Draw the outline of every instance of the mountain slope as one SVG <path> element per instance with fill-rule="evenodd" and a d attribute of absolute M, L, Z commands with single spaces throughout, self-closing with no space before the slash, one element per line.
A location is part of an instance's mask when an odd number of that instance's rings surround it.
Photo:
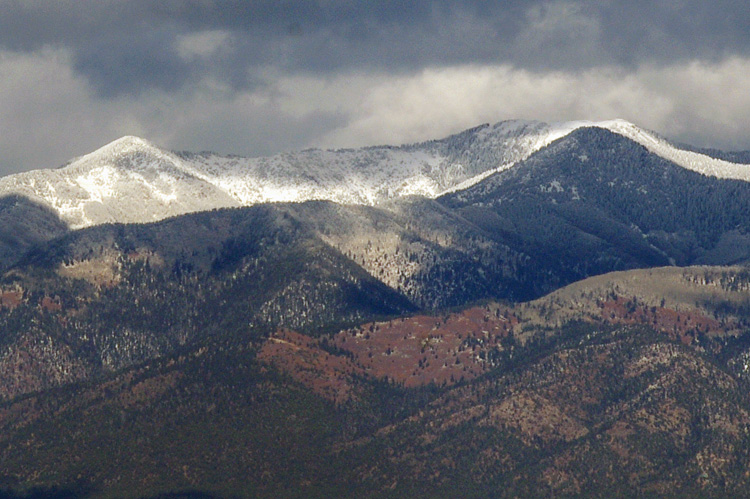
<path fill-rule="evenodd" d="M 68 229 L 67 225 L 58 217 L 56 213 L 45 206 L 31 201 L 22 196 L 14 195 L 0 197 L 0 270 L 13 263 L 23 256 L 28 250 L 66 233 Z"/>
<path fill-rule="evenodd" d="M 487 298 L 518 300 L 535 298 L 578 279 L 615 270 L 675 264 L 734 263 L 750 258 L 750 183 L 704 176 L 666 160 L 623 136 L 600 127 L 578 128 L 510 168 L 489 176 L 470 187 L 431 200 L 420 197 L 401 197 L 372 206 L 338 204 L 326 201 L 270 205 L 266 209 L 286 215 L 325 244 L 331 246 L 372 277 L 425 310 L 452 307 Z M 128 174 L 168 170 L 181 175 L 188 168 L 178 156 L 153 150 L 132 164 L 129 153 L 144 146 L 133 140 L 119 145 L 128 152 L 125 156 L 112 153 L 120 170 Z M 467 143 L 483 142 L 495 127 L 485 127 L 429 146 L 443 147 L 446 154 L 463 154 Z M 226 227 L 219 233 L 182 234 L 178 231 L 163 235 L 176 247 L 183 243 L 187 255 L 194 238 L 208 241 L 211 237 L 228 238 L 233 229 Z M 84 171 L 85 164 L 100 164 L 100 160 L 92 157 L 75 163 Z M 134 236 L 129 244 L 134 247 L 146 242 Z M 199 183 L 197 174 L 187 172 L 183 176 Z M 502 151 L 482 146 L 475 150 Z M 509 134 L 507 123 L 501 136 Z M 196 198 L 202 203 L 211 197 Z"/>
<path fill-rule="evenodd" d="M 251 258 L 255 267 L 243 267 L 243 293 L 259 293 L 260 316 L 247 313 L 246 320 L 256 325 L 319 328 L 339 320 L 357 320 L 360 305 L 367 303 L 367 313 L 377 313 L 377 300 L 385 300 L 384 314 L 399 313 L 413 306 L 433 310 L 488 299 L 521 300 L 535 298 L 576 280 L 611 271 L 673 264 L 736 263 L 750 257 L 750 182 L 702 176 L 664 159 L 623 136 L 599 127 L 576 129 L 514 166 L 484 179 L 473 186 L 432 200 L 416 197 L 397 198 L 377 206 L 343 205 L 326 201 L 255 206 L 247 210 L 210 212 L 175 218 L 154 225 L 106 226 L 75 232 L 47 246 L 37 246 L 8 277 L 10 303 L 18 293 L 13 276 L 55 269 L 58 279 L 79 279 L 96 287 L 120 284 L 119 269 L 148 261 L 152 269 L 136 269 L 139 294 L 153 278 L 186 300 L 218 275 Z M 127 154 L 112 153 L 117 171 L 132 176 L 167 170 L 198 182 L 177 156 L 149 149 L 132 164 L 129 154 L 146 146 L 133 139 L 119 145 Z M 290 280 L 279 287 L 257 288 L 267 278 Z M 99 165 L 100 160 L 91 156 L 76 163 L 82 173 L 88 163 Z M 54 281 L 44 283 L 66 294 L 65 283 Z M 187 290 L 179 288 L 182 274 L 192 276 Z M 466 132 L 473 140 L 485 133 L 482 129 Z M 54 297 L 54 292 L 39 285 L 39 292 Z M 295 272 L 307 277 L 294 282 Z M 459 145 L 469 139 L 455 138 Z"/>
<path fill-rule="evenodd" d="M 402 294 L 422 309 L 437 309 L 455 306 L 490 297 L 517 300 L 526 298 L 530 280 L 537 276 L 526 256 L 491 238 L 483 230 L 434 201 L 421 198 L 410 198 L 394 201 L 377 207 L 346 205 L 320 201 L 285 205 L 290 214 L 381 282 Z"/>
<path fill-rule="evenodd" d="M 689 147 L 683 147 L 674 144 L 654 133 L 623 120 L 614 120 L 602 122 L 573 122 L 577 125 L 573 130 L 584 127 L 596 127 L 606 129 L 630 139 L 646 148 L 649 152 L 689 170 L 712 177 L 750 181 L 750 159 L 747 154 L 739 153 L 723 153 L 719 151 L 699 150 Z"/>
<path fill-rule="evenodd" d="M 750 184 L 743 181 L 710 177 L 685 169 L 650 152 L 644 147 L 620 135 L 601 128 L 592 127 L 578 129 L 509 169 L 491 176 L 470 188 L 440 197 L 440 202 L 517 251 L 545 265 L 564 284 L 592 275 L 615 270 L 672 264 L 711 263 L 727 264 L 747 259 L 746 234 L 750 233 Z"/>
<path fill-rule="evenodd" d="M 672 145 L 625 122 L 595 124 L 507 122 L 479 127 L 443 140 L 395 148 L 305 152 L 260 159 L 169 153 L 137 138 L 124 138 L 61 169 L 0 179 L 10 193 L 0 200 L 0 256 L 15 264 L 0 274 L 0 493 L 19 497 L 37 486 L 41 495 L 143 497 L 190 491 L 195 495 L 360 497 L 739 496 L 750 486 L 750 338 L 750 273 L 744 266 L 664 268 L 654 266 L 750 262 L 750 183 L 740 179 L 742 170 Z"/>
<path fill-rule="evenodd" d="M 278 327 L 291 327 L 314 335 L 330 328 L 378 317 L 399 315 L 416 309 L 406 298 L 379 282 L 276 206 L 260 206 L 194 214 L 146 225 L 107 225 L 74 232 L 32 251 L 0 280 L 0 380 L 0 400 L 76 381 L 90 379 L 172 353 L 211 336 L 221 337 L 240 331 L 257 338 Z"/>

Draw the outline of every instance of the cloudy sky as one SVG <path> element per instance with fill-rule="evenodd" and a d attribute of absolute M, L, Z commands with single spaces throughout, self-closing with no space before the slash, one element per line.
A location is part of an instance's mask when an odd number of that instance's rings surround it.
<path fill-rule="evenodd" d="M 678 141 L 727 149 L 750 149 L 750 8 L 745 0 L 562 0 L 449 1 L 437 0 L 0 0 L 0 174 L 57 166 L 123 135 L 138 135 L 170 149 L 219 152 L 254 156 L 309 147 L 340 147 L 409 142 L 440 137 L 478 124 L 516 118 L 547 121 L 624 118 Z"/>

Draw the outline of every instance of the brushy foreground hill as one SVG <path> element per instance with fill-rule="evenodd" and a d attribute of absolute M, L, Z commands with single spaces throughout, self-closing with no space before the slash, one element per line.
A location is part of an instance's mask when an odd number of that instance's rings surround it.
<path fill-rule="evenodd" d="M 746 337 L 749 274 L 744 268 L 650 269 L 606 275 L 576 284 L 536 301 L 518 305 L 491 303 L 437 315 L 408 316 L 363 324 L 314 337 L 284 329 L 263 336 L 239 327 L 232 334 L 208 335 L 151 360 L 45 391 L 8 398 L 0 407 L 0 484 L 12 493 L 68 491 L 94 497 L 143 497 L 186 490 L 213 496 L 488 497 L 575 495 L 737 496 L 747 489 L 750 460 L 750 405 L 745 374 L 750 343 Z M 65 310 L 51 307 L 44 313 L 59 321 Z"/>

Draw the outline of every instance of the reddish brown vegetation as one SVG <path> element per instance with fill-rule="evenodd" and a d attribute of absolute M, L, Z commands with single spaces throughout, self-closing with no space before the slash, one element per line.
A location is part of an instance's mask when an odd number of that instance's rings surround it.
<path fill-rule="evenodd" d="M 352 353 L 356 362 L 377 378 L 388 378 L 409 387 L 431 383 L 450 385 L 462 380 L 474 379 L 492 366 L 487 359 L 487 352 L 496 348 L 501 351 L 500 340 L 511 335 L 513 328 L 518 322 L 514 316 L 505 314 L 498 309 L 493 311 L 484 307 L 475 307 L 462 312 L 442 317 L 421 315 L 410 318 L 367 324 L 355 329 L 344 330 L 333 337 L 333 342 L 337 347 Z"/>
<path fill-rule="evenodd" d="M 441 316 L 422 315 L 383 322 L 369 323 L 356 328 L 341 331 L 331 337 L 318 340 L 288 331 L 280 332 L 268 340 L 259 357 L 329 399 L 339 402 L 350 399 L 352 389 L 347 377 L 353 374 L 367 374 L 376 378 L 385 379 L 410 387 L 428 384 L 449 385 L 474 379 L 493 367 L 496 356 L 511 344 L 503 341 L 521 330 L 525 322 L 513 314 L 513 309 L 494 305 L 490 307 L 476 307 L 457 313 Z M 598 302 L 602 322 L 606 324 L 647 325 L 687 345 L 694 344 L 699 335 L 720 335 L 724 329 L 720 323 L 697 310 L 679 311 L 662 307 L 646 307 L 636 299 L 617 298 Z M 346 355 L 333 355 L 321 348 L 321 341 L 330 344 Z"/>
<path fill-rule="evenodd" d="M 433 383 L 440 385 L 450 385 L 475 378 L 492 367 L 489 351 L 502 351 L 501 340 L 510 336 L 518 321 L 516 317 L 498 309 L 476 307 L 463 312 L 440 317 L 422 315 L 385 322 L 369 323 L 358 328 L 344 330 L 330 337 L 317 340 L 292 331 L 279 331 L 267 340 L 257 356 L 260 360 L 275 367 L 321 395 L 337 403 L 348 400 L 355 395 L 351 377 L 368 375 L 412 387 Z M 331 354 L 324 348 L 325 344 L 332 345 L 341 355 Z"/>
<path fill-rule="evenodd" d="M 23 297 L 23 292 L 19 290 L 4 290 L 0 292 L 0 306 L 7 308 L 12 309 L 16 307 L 22 303 Z"/>
<path fill-rule="evenodd" d="M 618 296 L 616 299 L 598 303 L 604 323 L 621 324 L 639 324 L 648 325 L 659 331 L 667 334 L 673 340 L 678 340 L 687 345 L 693 344 L 698 334 L 712 335 L 722 332 L 723 328 L 719 322 L 702 314 L 698 310 L 680 311 L 662 307 L 648 307 L 638 303 L 635 299 L 627 299 Z"/>
<path fill-rule="evenodd" d="M 60 311 L 62 308 L 60 301 L 58 297 L 52 298 L 48 296 L 44 296 L 40 302 L 40 306 L 43 310 L 53 312 Z"/>
<path fill-rule="evenodd" d="M 17 289 L 6 290 L 0 290 L 0 307 L 6 308 L 11 310 L 17 307 L 23 303 L 29 301 L 26 297 L 25 299 L 23 290 Z M 59 296 L 55 296 L 53 297 L 45 295 L 38 303 L 38 305 L 42 310 L 50 312 L 56 312 L 62 310 L 62 304 Z"/>
<path fill-rule="evenodd" d="M 354 363 L 349 357 L 333 355 L 322 349 L 317 340 L 295 332 L 286 330 L 281 330 L 272 335 L 264 344 L 258 354 L 258 359 L 270 365 L 287 374 L 319 395 L 338 404 L 347 401 L 358 394 L 352 379 L 355 375 L 361 376 L 365 374 L 362 368 Z"/>

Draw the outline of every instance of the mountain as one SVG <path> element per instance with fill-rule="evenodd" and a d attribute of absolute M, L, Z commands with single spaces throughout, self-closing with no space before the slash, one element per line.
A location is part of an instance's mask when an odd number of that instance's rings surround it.
<path fill-rule="evenodd" d="M 477 127 L 444 139 L 397 147 L 388 146 L 336 151 L 308 150 L 296 153 L 285 153 L 266 158 L 245 158 L 212 154 L 172 153 L 136 137 L 123 137 L 56 170 L 38 170 L 0 178 L 0 196 L 20 195 L 51 209 L 72 229 L 113 222 L 143 223 L 181 214 L 223 207 L 246 206 L 258 203 L 300 201 L 318 199 L 347 204 L 375 205 L 387 200 L 412 195 L 434 198 L 449 191 L 459 190 L 475 184 L 493 173 L 507 169 L 559 139 L 583 127 L 596 127 L 612 131 L 642 145 L 655 154 L 685 168 L 716 177 L 750 180 L 750 167 L 679 148 L 653 134 L 621 120 L 604 122 L 576 122 L 549 124 L 537 122 L 509 121 Z"/>
<path fill-rule="evenodd" d="M 273 213 L 337 255 L 338 259 L 420 309 L 432 310 L 463 305 L 482 299 L 529 300 L 578 280 L 611 271 L 668 265 L 732 264 L 750 260 L 750 183 L 741 180 L 708 176 L 664 158 L 681 158 L 669 144 L 625 122 L 613 121 L 590 127 L 577 122 L 554 126 L 513 122 L 476 128 L 444 140 L 410 146 L 324 153 L 359 159 L 362 172 L 388 172 L 388 163 L 378 163 L 378 155 L 434 152 L 442 157 L 443 174 L 462 157 L 480 173 L 436 198 L 400 195 L 371 205 L 316 201 L 252 205 L 263 209 L 244 211 L 243 224 L 269 225 L 266 213 Z M 127 138 L 59 169 L 6 177 L 4 181 L 40 185 L 37 174 L 52 175 L 67 186 L 88 185 L 99 201 L 78 193 L 59 216 L 27 197 L 6 206 L 23 206 L 24 214 L 35 208 L 49 218 L 26 236 L 7 236 L 6 264 L 39 268 L 60 263 L 55 259 L 65 241 L 89 239 L 87 249 L 64 257 L 69 265 L 98 268 L 90 256 L 107 248 L 123 259 L 123 248 L 140 248 L 173 266 L 180 247 L 180 266 L 212 272 L 218 268 L 219 251 L 244 259 L 243 246 L 222 248 L 234 238 L 243 239 L 245 229 L 228 226 L 227 215 L 206 211 L 209 207 L 249 202 L 230 196 L 218 183 L 241 183 L 216 156 L 179 155 L 162 151 L 138 139 Z M 128 222 L 174 215 L 169 224 L 115 229 L 128 237 L 111 248 L 113 226 L 100 231 L 72 231 L 71 237 L 45 242 L 76 227 L 64 224 L 65 217 L 87 217 L 98 209 L 104 220 L 126 218 Z M 304 170 L 310 179 L 326 169 L 320 164 L 280 167 L 283 155 L 275 158 L 275 173 L 256 167 L 264 161 L 235 159 L 234 172 L 245 180 L 259 174 L 291 181 L 290 194 L 300 185 L 289 178 Z M 197 218 L 222 230 L 195 232 L 195 220 L 175 215 L 185 210 L 201 213 Z M 305 254 L 299 239 L 288 238 L 289 259 Z M 495 173 L 487 165 L 522 157 L 538 146 L 542 148 Z M 339 172 L 358 169 L 341 162 Z M 719 165 L 722 160 L 708 160 L 701 165 Z M 171 242 L 169 246 L 154 244 L 158 238 Z M 354 190 L 362 186 L 350 181 L 344 184 Z M 206 181 L 210 170 L 215 177 L 214 183 Z M 309 151 L 301 155 L 318 155 L 321 151 Z M 45 181 L 49 194 L 54 183 Z M 410 173 L 406 167 L 396 177 Z"/>
<path fill-rule="evenodd" d="M 0 181 L 0 192 L 24 196 L 33 201 L 48 206 L 72 229 L 112 222 L 147 222 L 185 213 L 239 205 L 235 199 L 223 190 L 196 176 L 173 154 L 162 150 L 146 141 L 133 137 L 124 137 L 59 169 L 34 171 L 3 177 Z"/>
<path fill-rule="evenodd" d="M 436 309 L 461 305 L 490 297 L 518 300 L 529 296 L 530 281 L 538 277 L 536 262 L 530 262 L 527 257 L 507 245 L 501 240 L 495 240 L 483 230 L 432 200 L 421 198 L 412 198 L 390 202 L 376 207 L 338 204 L 330 202 L 316 201 L 284 205 L 291 215 L 382 283 L 402 294 L 422 309 Z"/>
<path fill-rule="evenodd" d="M 16 260 L 0 281 L 5 312 L 0 314 L 4 330 L 0 368 L 8 376 L 4 391 L 7 398 L 128 367 L 172 353 L 209 335 L 248 328 L 261 337 L 279 326 L 313 334 L 380 316 L 396 316 L 417 310 L 433 311 L 489 299 L 515 302 L 537 298 L 570 283 L 610 271 L 671 265 L 739 263 L 750 259 L 750 182 L 704 176 L 667 160 L 622 135 L 600 127 L 579 127 L 511 167 L 434 200 L 421 197 L 397 198 L 371 206 L 318 201 L 267 204 L 198 212 L 148 224 L 106 224 L 68 232 L 63 223 L 34 203 L 7 203 L 8 209 L 39 210 L 40 216 L 26 220 L 43 233 L 18 244 L 10 256 Z M 21 357 L 30 366 L 21 377 L 17 371 Z M 52 321 L 49 311 L 61 311 L 62 316 Z M 181 310 L 207 309 L 196 315 Z"/>
<path fill-rule="evenodd" d="M 750 339 L 746 333 L 750 324 L 750 186 L 739 154 L 681 148 L 623 121 L 554 124 L 510 122 L 481 126 L 441 140 L 412 145 L 336 151 L 313 150 L 254 159 L 165 151 L 141 139 L 127 137 L 57 169 L 0 178 L 0 497 L 324 497 L 737 496 L 747 491 L 750 460 Z"/>
<path fill-rule="evenodd" d="M 509 169 L 495 174 L 467 189 L 442 196 L 438 201 L 515 249 L 546 265 L 566 283 L 613 270 L 674 264 L 727 264 L 746 261 L 748 257 L 747 235 L 750 230 L 750 184 L 744 181 L 711 177 L 686 169 L 651 152 L 647 148 L 620 135 L 598 127 L 578 129 Z"/>

